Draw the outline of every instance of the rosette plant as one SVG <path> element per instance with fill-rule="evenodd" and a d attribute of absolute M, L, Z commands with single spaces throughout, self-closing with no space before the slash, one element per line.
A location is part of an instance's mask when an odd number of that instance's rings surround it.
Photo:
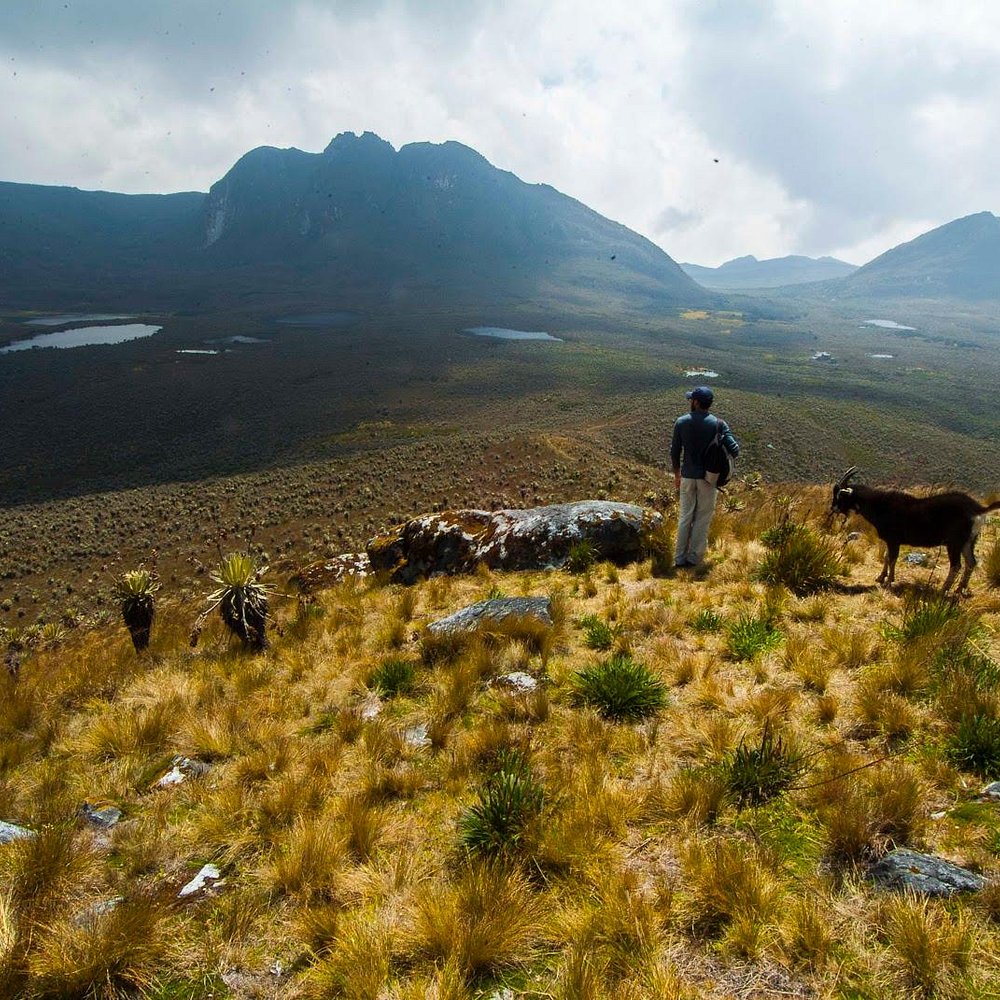
<path fill-rule="evenodd" d="M 241 639 L 243 643 L 256 651 L 262 651 L 268 647 L 267 626 L 271 588 L 260 582 L 268 566 L 258 566 L 254 556 L 248 552 L 235 552 L 224 556 L 210 577 L 219 587 L 208 596 L 209 606 L 205 616 L 218 607 L 222 619 L 231 632 Z"/>
<path fill-rule="evenodd" d="M 159 588 L 156 573 L 141 567 L 126 572 L 115 582 L 115 596 L 118 601 L 123 621 L 130 634 L 136 652 L 140 653 L 148 647 L 155 613 L 155 594 Z"/>

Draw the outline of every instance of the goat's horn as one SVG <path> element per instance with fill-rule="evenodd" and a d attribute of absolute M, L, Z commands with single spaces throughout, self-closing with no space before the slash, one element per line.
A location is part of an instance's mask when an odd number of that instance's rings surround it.
<path fill-rule="evenodd" d="M 837 488 L 843 488 L 856 473 L 858 468 L 857 466 L 851 466 L 841 478 L 836 485 Z"/>

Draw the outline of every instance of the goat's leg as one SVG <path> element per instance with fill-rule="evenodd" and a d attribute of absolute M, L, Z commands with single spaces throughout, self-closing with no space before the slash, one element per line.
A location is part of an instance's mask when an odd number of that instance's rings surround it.
<path fill-rule="evenodd" d="M 965 568 L 958 589 L 959 593 L 963 593 L 967 591 L 971 576 L 977 564 L 975 553 L 976 536 L 974 534 L 962 550 L 962 556 L 965 563 Z"/>
<path fill-rule="evenodd" d="M 965 547 L 949 542 L 947 548 L 950 565 L 949 571 L 945 579 L 943 587 L 943 593 L 947 593 L 959 572 L 962 564 L 962 558 L 965 553 Z M 967 575 L 963 577 L 962 583 L 958 589 L 963 589 L 968 577 Z"/>
<path fill-rule="evenodd" d="M 899 543 L 887 543 L 882 571 L 880 575 L 877 579 L 877 583 L 887 588 L 892 586 L 894 579 L 896 561 L 899 553 Z"/>

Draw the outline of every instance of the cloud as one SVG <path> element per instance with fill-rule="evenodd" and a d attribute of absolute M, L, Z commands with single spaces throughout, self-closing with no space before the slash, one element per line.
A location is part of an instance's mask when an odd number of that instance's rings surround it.
<path fill-rule="evenodd" d="M 395 144 L 457 139 L 530 182 L 546 182 L 657 241 L 676 258 L 714 264 L 741 254 L 834 253 L 859 262 L 923 228 L 996 205 L 991 153 L 1000 139 L 1000 9 L 975 0 L 947 12 L 920 0 L 805 5 L 791 0 L 635 0 L 626 10 L 595 0 L 468 2 L 269 0 L 62 0 L 0 6 L 0 156 L 5 179 L 132 191 L 205 190 L 246 150 L 264 144 L 320 149 L 339 131 L 372 129 Z"/>

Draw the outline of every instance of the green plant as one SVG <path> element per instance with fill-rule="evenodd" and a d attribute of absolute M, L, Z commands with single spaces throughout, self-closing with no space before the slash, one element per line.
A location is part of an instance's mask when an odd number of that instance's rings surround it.
<path fill-rule="evenodd" d="M 759 614 L 744 612 L 729 627 L 727 645 L 729 655 L 735 660 L 751 660 L 759 655 L 780 645 L 783 638 L 781 631 L 775 625 L 772 616 L 766 612 Z"/>
<path fill-rule="evenodd" d="M 575 702 L 594 706 L 605 717 L 617 720 L 631 720 L 642 719 L 656 713 L 666 703 L 666 688 L 663 682 L 644 665 L 636 662 L 628 654 L 618 654 L 601 663 L 578 672 L 573 679 Z"/>
<path fill-rule="evenodd" d="M 888 637 L 903 642 L 908 642 L 938 634 L 948 627 L 959 623 L 962 617 L 962 609 L 956 599 L 937 590 L 925 589 L 909 593 L 905 597 L 900 621 L 886 625 L 885 632 Z"/>
<path fill-rule="evenodd" d="M 543 789 L 533 775 L 529 763 L 519 751 L 509 750 L 498 753 L 496 768 L 486 779 L 478 792 L 478 801 L 463 813 L 459 820 L 459 838 L 463 847 L 472 854 L 492 855 L 513 850 L 520 846 L 532 822 L 540 813 L 543 803 Z"/>
<path fill-rule="evenodd" d="M 205 618 L 217 607 L 226 626 L 249 647 L 260 652 L 268 647 L 268 639 L 266 634 L 271 588 L 259 582 L 267 569 L 266 565 L 259 568 L 253 555 L 248 552 L 234 552 L 224 557 L 211 575 L 211 579 L 220 586 L 208 596 L 209 607 L 197 621 L 191 643 L 196 642 Z"/>
<path fill-rule="evenodd" d="M 955 732 L 949 738 L 946 745 L 947 758 L 963 769 L 972 771 L 986 778 L 1000 778 L 1000 718 L 993 714 L 984 712 L 962 715 Z"/>
<path fill-rule="evenodd" d="M 623 626 L 619 623 L 612 626 L 595 615 L 585 615 L 578 621 L 584 632 L 584 643 L 589 648 L 604 651 L 610 649 L 616 640 L 623 632 Z"/>
<path fill-rule="evenodd" d="M 410 692 L 413 688 L 415 676 L 415 667 L 411 661 L 395 658 L 385 661 L 374 670 L 369 680 L 369 687 L 375 690 L 383 697 L 391 698 L 401 694 Z"/>
<path fill-rule="evenodd" d="M 744 738 L 725 762 L 724 769 L 728 786 L 739 808 L 760 805 L 785 791 L 801 776 L 805 767 L 803 755 L 787 745 L 781 736 L 775 736 L 768 721 L 764 723 L 759 743 L 749 746 Z"/>
<path fill-rule="evenodd" d="M 981 563 L 988 585 L 992 588 L 1000 587 L 1000 535 L 995 535 L 986 551 Z"/>
<path fill-rule="evenodd" d="M 722 627 L 723 621 L 722 616 L 717 612 L 710 608 L 706 608 L 697 613 L 690 621 L 690 626 L 694 632 L 705 633 L 718 631 Z"/>
<path fill-rule="evenodd" d="M 155 573 L 141 567 L 137 569 L 126 571 L 115 583 L 115 596 L 118 601 L 123 621 L 130 634 L 136 653 L 142 652 L 148 647 L 155 613 L 155 601 L 154 596 L 159 587 Z"/>
<path fill-rule="evenodd" d="M 756 577 L 764 583 L 784 585 L 799 597 L 815 593 L 831 586 L 837 576 L 843 574 L 843 566 L 839 555 L 828 541 L 818 537 L 806 526 L 785 521 L 764 534 L 763 540 L 770 550 L 757 570 Z"/>
<path fill-rule="evenodd" d="M 594 565 L 600 554 L 594 542 L 588 538 L 584 538 L 570 547 L 567 558 L 566 567 L 571 573 L 583 573 Z"/>

